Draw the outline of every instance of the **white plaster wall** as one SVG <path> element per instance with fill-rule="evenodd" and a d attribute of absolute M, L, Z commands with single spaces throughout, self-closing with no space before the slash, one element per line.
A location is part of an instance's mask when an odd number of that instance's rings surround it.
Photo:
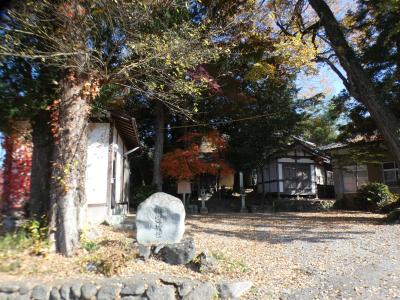
<path fill-rule="evenodd" d="M 284 179 L 283 178 L 283 171 L 282 164 L 280 163 L 278 163 L 278 179 L 280 180 Z M 279 192 L 283 192 L 284 188 L 283 187 L 283 182 L 281 181 L 279 183 Z"/>
<path fill-rule="evenodd" d="M 127 158 L 126 157 L 123 161 L 123 184 L 123 202 L 128 202 L 129 200 L 129 186 L 130 172 L 129 159 Z M 126 147 L 124 145 L 124 153 L 126 153 L 128 151 Z M 125 212 L 128 213 L 128 211 Z"/>
<path fill-rule="evenodd" d="M 297 161 L 297 163 L 314 163 L 314 161 L 308 158 L 298 158 Z M 278 162 L 280 162 L 295 163 L 296 161 L 296 160 L 292 158 L 282 158 L 278 159 Z"/>
<path fill-rule="evenodd" d="M 108 175 L 108 158 L 109 140 L 110 124 L 106 123 L 90 123 L 88 133 L 87 163 L 86 174 L 86 182 L 85 189 L 87 200 L 87 210 L 86 223 L 99 223 L 105 220 L 107 216 L 107 197 Z"/>
<path fill-rule="evenodd" d="M 114 150 L 116 154 L 116 168 L 115 177 L 116 175 L 115 181 L 116 179 L 115 188 L 115 197 L 116 203 L 118 203 L 122 202 L 122 194 L 123 188 L 122 190 L 123 182 L 123 160 L 124 146 L 122 140 L 115 129 L 114 135 L 115 139 L 114 144 Z"/>
<path fill-rule="evenodd" d="M 86 195 L 88 204 L 103 204 L 107 203 L 107 179 L 109 136 L 109 123 L 90 123 L 89 126 L 88 140 L 87 157 L 86 182 Z"/>
<path fill-rule="evenodd" d="M 109 217 L 107 213 L 107 206 L 105 205 L 103 206 L 89 206 L 87 210 L 87 222 L 85 223 L 94 224 L 100 224 L 105 221 L 107 221 L 108 223 Z"/>
<path fill-rule="evenodd" d="M 325 176 L 324 167 L 320 165 L 316 165 L 315 167 L 316 175 L 316 182 L 321 185 L 325 184 Z"/>
<path fill-rule="evenodd" d="M 114 176 L 115 184 L 115 203 L 117 204 L 122 202 L 126 202 L 125 195 L 124 193 L 126 188 L 125 185 L 125 180 L 130 174 L 124 174 L 124 158 L 123 156 L 126 151 L 126 149 L 122 140 L 115 127 L 113 130 L 113 158 L 115 158 L 115 172 L 113 172 Z M 127 213 L 126 209 L 126 205 L 116 205 L 112 211 L 112 215 L 119 215 Z"/>
<path fill-rule="evenodd" d="M 316 194 L 317 189 L 316 184 L 315 171 L 315 167 L 314 165 L 310 165 L 311 181 L 311 192 L 312 194 Z"/>

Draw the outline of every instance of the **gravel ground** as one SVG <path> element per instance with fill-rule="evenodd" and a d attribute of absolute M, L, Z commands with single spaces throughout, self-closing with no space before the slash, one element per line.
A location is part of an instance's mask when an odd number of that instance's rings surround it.
<path fill-rule="evenodd" d="M 400 299 L 400 250 L 399 245 L 400 225 L 384 225 L 382 215 L 354 212 L 325 212 L 323 213 L 289 213 L 234 215 L 221 215 L 193 218 L 189 220 L 190 230 L 203 247 L 226 252 L 232 258 L 241 259 L 247 266 L 249 270 L 243 274 L 234 274 L 240 279 L 251 279 L 256 285 L 247 298 L 251 299 Z"/>
<path fill-rule="evenodd" d="M 186 235 L 192 235 L 195 241 L 197 253 L 207 250 L 217 257 L 218 264 L 214 271 L 202 274 L 184 266 L 172 266 L 153 258 L 144 262 L 137 259 L 136 247 L 132 248 L 131 259 L 117 276 L 145 273 L 173 275 L 214 282 L 225 280 L 251 280 L 254 284 L 253 288 L 245 295 L 245 299 L 400 299 L 400 250 L 399 245 L 400 225 L 388 225 L 383 222 L 384 215 L 355 212 L 310 212 L 306 213 L 219 214 L 189 216 L 186 221 Z M 55 278 L 99 277 L 99 275 L 82 272 L 82 259 L 88 254 L 81 250 L 74 258 L 67 258 L 51 253 L 44 258 L 22 254 L 18 257 L 21 267 L 10 273 L 0 273 L 0 280 L 22 280 L 26 278 L 51 281 Z M 116 231 L 109 227 L 99 227 L 104 239 L 124 241 L 131 244 L 136 233 L 130 231 Z"/>

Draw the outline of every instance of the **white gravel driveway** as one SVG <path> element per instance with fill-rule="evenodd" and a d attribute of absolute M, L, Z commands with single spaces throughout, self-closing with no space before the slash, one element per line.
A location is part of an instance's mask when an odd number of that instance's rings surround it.
<path fill-rule="evenodd" d="M 224 253 L 232 261 L 236 260 L 244 263 L 246 270 L 242 271 L 225 272 L 220 276 L 241 280 L 250 279 L 256 284 L 247 298 L 252 299 L 400 299 L 400 225 L 388 225 L 383 222 L 384 215 L 355 212 L 319 212 L 317 213 L 276 213 L 254 214 L 220 214 L 192 217 L 187 220 L 189 233 L 194 235 L 196 242 L 200 248 Z"/>

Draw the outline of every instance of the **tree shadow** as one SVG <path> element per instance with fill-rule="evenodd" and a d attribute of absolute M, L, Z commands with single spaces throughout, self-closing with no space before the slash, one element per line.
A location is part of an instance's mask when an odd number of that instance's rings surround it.
<path fill-rule="evenodd" d="M 326 242 L 334 240 L 343 240 L 352 239 L 359 235 L 370 234 L 376 232 L 370 227 L 366 228 L 357 226 L 362 224 L 369 225 L 380 225 L 384 222 L 375 215 L 364 213 L 363 214 L 357 213 L 351 214 L 347 212 L 342 214 L 336 212 L 314 213 L 298 213 L 283 212 L 279 213 L 238 214 L 228 213 L 230 214 L 222 213 L 203 216 L 188 216 L 187 223 L 190 233 L 202 232 L 213 236 L 213 235 L 238 238 L 249 241 L 265 242 L 271 244 L 285 244 L 297 241 L 305 241 L 311 243 L 317 243 Z"/>

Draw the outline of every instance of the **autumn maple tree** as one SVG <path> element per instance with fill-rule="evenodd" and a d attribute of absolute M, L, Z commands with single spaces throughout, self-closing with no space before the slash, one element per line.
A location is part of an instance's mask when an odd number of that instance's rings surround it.
<path fill-rule="evenodd" d="M 221 136 L 217 130 L 213 130 L 203 134 L 196 132 L 189 133 L 183 136 L 179 141 L 185 144 L 186 146 L 182 148 L 178 148 L 164 155 L 162 161 L 162 169 L 165 175 L 178 181 L 183 180 L 190 180 L 198 176 L 205 174 L 216 175 L 232 173 L 232 169 L 224 159 L 224 154 L 227 149 L 227 144 L 226 137 Z"/>
<path fill-rule="evenodd" d="M 12 133 L 9 133 L 4 139 L 2 145 L 6 152 L 4 160 L 4 171 L 3 175 L 4 181 L 1 210 L 5 213 L 10 213 L 21 214 L 29 199 L 30 186 L 31 180 L 30 174 L 31 170 L 32 143 L 29 137 L 29 132 L 27 126 L 27 122 L 20 122 L 18 123 L 14 123 Z"/>

